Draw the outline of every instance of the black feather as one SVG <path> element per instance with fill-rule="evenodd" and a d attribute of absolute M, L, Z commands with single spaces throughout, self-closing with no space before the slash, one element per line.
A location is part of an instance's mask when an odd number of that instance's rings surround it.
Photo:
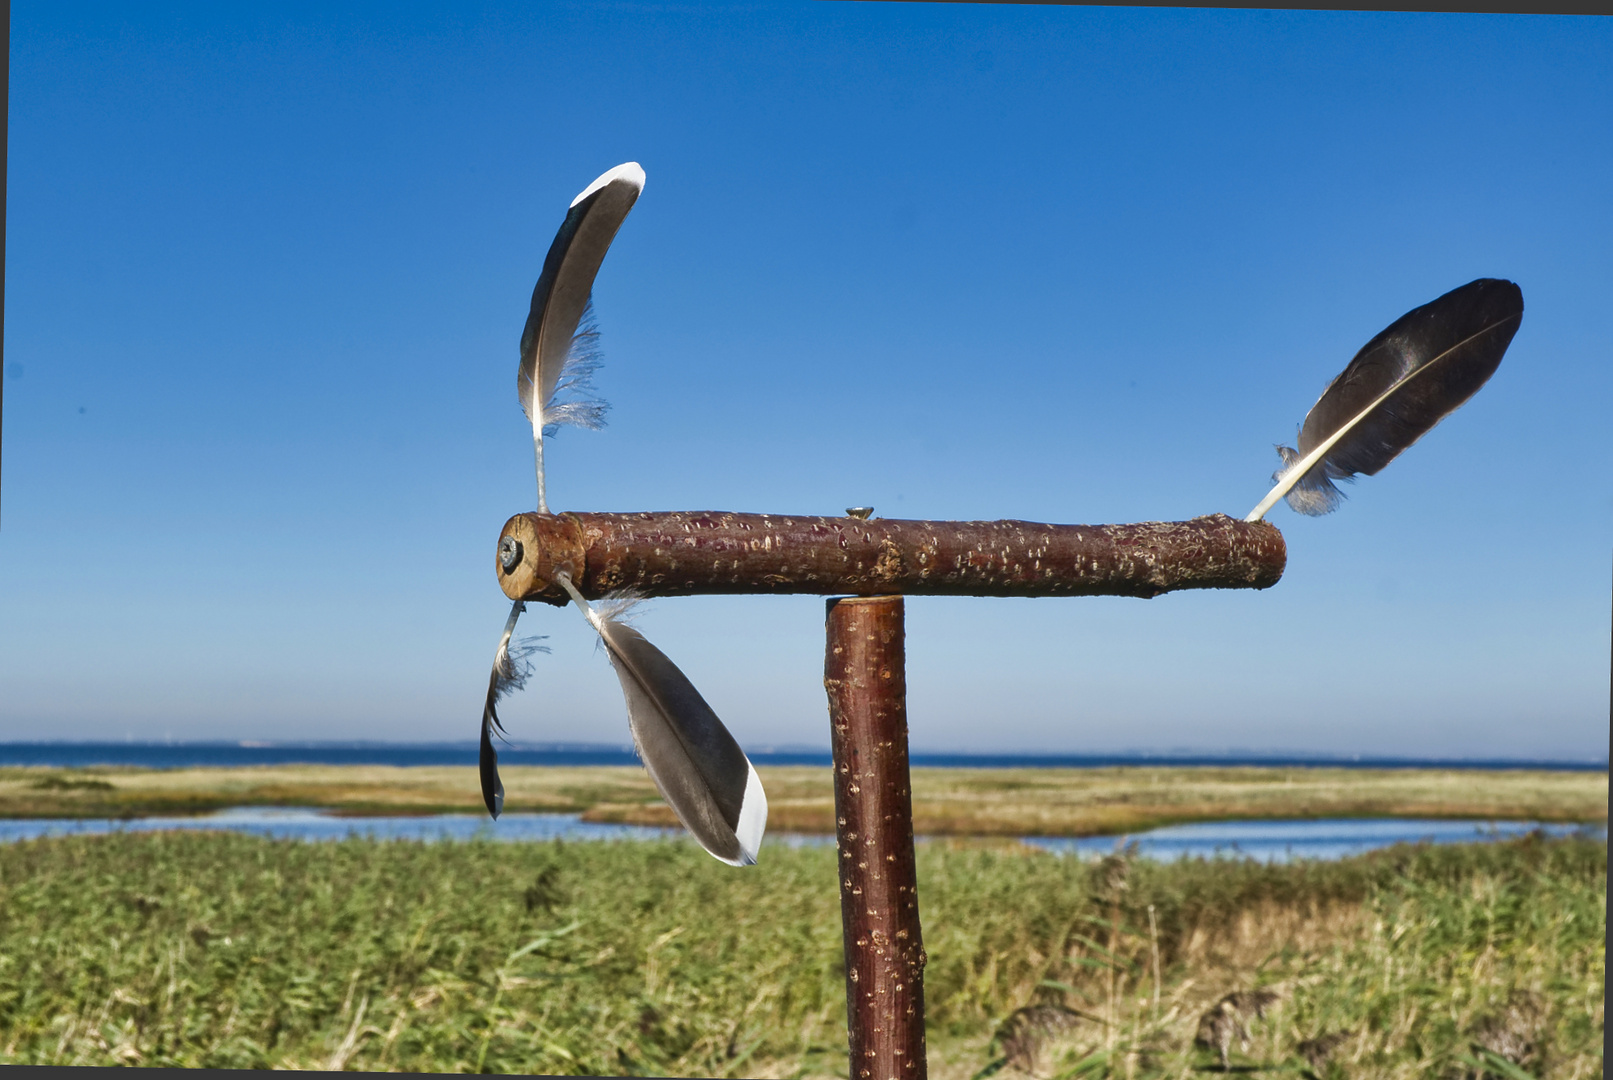
<path fill-rule="evenodd" d="M 495 654 L 482 716 L 479 767 L 483 798 L 491 816 L 496 819 L 502 811 L 504 793 L 497 769 L 497 754 L 491 737 L 495 732 L 502 737 L 505 732 L 496 711 L 497 702 L 513 691 L 523 689 L 533 669 L 528 659 L 533 652 L 548 652 L 547 647 L 538 644 L 539 638 L 524 638 L 518 643 L 512 643 L 512 635 L 519 616 L 525 609 L 523 601 L 516 601 L 513 605 Z"/>
<path fill-rule="evenodd" d="M 1277 486 L 1247 520 L 1257 520 L 1283 494 L 1297 512 L 1319 516 L 1333 510 L 1343 496 L 1332 481 L 1376 473 L 1480 389 L 1494 373 L 1521 322 L 1524 301 L 1518 285 L 1501 279 L 1478 279 L 1403 315 L 1364 346 L 1328 387 L 1304 419 L 1296 449 L 1278 447 L 1286 467 L 1274 476 Z"/>
<path fill-rule="evenodd" d="M 495 712 L 495 691 L 490 685 L 488 701 L 485 707 L 481 729 L 479 760 L 480 783 L 485 804 L 492 818 L 497 819 L 501 812 L 504 799 L 504 791 L 497 769 L 497 753 L 492 741 L 492 731 L 496 727 L 502 735 L 503 728 Z"/>

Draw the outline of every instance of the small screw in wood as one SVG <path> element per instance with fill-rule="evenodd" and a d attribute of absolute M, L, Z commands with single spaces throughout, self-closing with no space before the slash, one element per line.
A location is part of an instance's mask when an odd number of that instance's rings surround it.
<path fill-rule="evenodd" d="M 520 563 L 522 558 L 522 546 L 513 536 L 506 536 L 501 539 L 499 547 L 499 560 L 502 568 L 506 574 L 513 572 Z"/>

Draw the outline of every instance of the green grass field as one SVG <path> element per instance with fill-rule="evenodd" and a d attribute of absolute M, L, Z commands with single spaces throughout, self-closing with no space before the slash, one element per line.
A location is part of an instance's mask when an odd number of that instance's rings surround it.
<path fill-rule="evenodd" d="M 766 848 L 761 866 L 736 872 L 684 843 L 523 844 L 376 842 L 303 843 L 206 833 L 74 837 L 0 845 L 0 1062 L 738 1076 L 845 1076 L 844 995 L 833 849 Z M 1320 1077 L 1601 1076 L 1607 859 L 1603 841 L 1529 839 L 1513 843 L 1391 850 L 1340 862 L 1271 867 L 1239 862 L 1075 861 L 1015 847 L 935 843 L 920 846 L 931 1075 L 964 1080 L 983 1075 L 1182 1077 L 1221 1066 L 1217 1052 L 1192 1046 L 1203 1013 L 1231 991 L 1269 990 L 1276 998 L 1229 1044 L 1233 1069 Z"/>
<path fill-rule="evenodd" d="M 1609 773 L 1470 770 L 1132 766 L 1088 769 L 913 769 L 914 826 L 921 835 L 1106 835 L 1183 822 L 1244 818 L 1415 817 L 1606 822 Z M 111 817 L 159 813 L 193 813 L 240 805 L 302 805 L 355 813 L 482 813 L 479 783 L 471 767 L 412 768 L 290 765 L 259 768 L 157 770 L 0 768 L 0 817 Z M 594 821 L 663 825 L 676 824 L 641 767 L 505 767 L 506 811 L 572 811 Z M 768 794 L 770 831 L 834 832 L 832 774 L 827 767 L 765 767 L 759 770 Z"/>

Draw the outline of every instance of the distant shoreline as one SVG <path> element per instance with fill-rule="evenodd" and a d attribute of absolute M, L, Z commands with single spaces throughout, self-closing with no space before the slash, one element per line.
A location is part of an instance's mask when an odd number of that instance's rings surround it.
<path fill-rule="evenodd" d="M 370 765 L 404 767 L 433 767 L 476 764 L 478 744 L 468 741 L 436 743 L 395 743 L 348 741 L 265 741 L 157 742 L 68 741 L 0 742 L 0 767 L 39 766 L 59 768 L 130 767 L 154 769 L 231 768 L 282 765 Z M 992 769 L 1143 767 L 1228 767 L 1399 770 L 1449 769 L 1486 771 L 1607 772 L 1608 760 L 1493 758 L 1452 758 L 1286 753 L 1266 754 L 1238 751 L 1217 754 L 1196 752 L 1071 754 L 1065 753 L 976 753 L 916 750 L 910 755 L 912 766 L 927 768 Z M 559 743 L 512 743 L 498 747 L 501 765 L 574 766 L 637 765 L 631 745 Z M 828 748 L 790 747 L 750 748 L 749 755 L 758 766 L 826 766 L 831 763 Z"/>
<path fill-rule="evenodd" d="M 1409 818 L 1601 823 L 1607 818 L 1608 776 L 1604 770 L 1393 768 L 1216 764 L 1183 766 L 1152 761 L 1078 767 L 942 768 L 916 763 L 911 773 L 914 827 L 920 834 L 963 836 L 1071 836 L 1114 835 L 1200 821 Z M 139 765 L 0 766 L 0 818 L 105 818 L 201 814 L 232 807 L 293 806 L 366 816 L 485 812 L 474 764 L 395 765 L 263 763 L 156 768 Z M 633 764 L 543 766 L 507 762 L 501 762 L 506 812 L 574 813 L 590 823 L 672 827 L 677 822 L 641 766 Z M 836 829 L 832 771 L 826 764 L 776 765 L 757 764 L 768 797 L 770 830 L 830 834 Z"/>

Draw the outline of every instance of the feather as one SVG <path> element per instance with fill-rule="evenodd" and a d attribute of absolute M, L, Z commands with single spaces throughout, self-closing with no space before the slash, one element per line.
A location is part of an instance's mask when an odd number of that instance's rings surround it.
<path fill-rule="evenodd" d="M 503 736 L 504 730 L 496 711 L 496 704 L 510 693 L 522 689 L 533 670 L 528 659 L 533 652 L 548 652 L 547 648 L 538 644 L 539 638 L 527 638 L 512 646 L 512 635 L 519 616 L 525 609 L 523 601 L 515 601 L 495 653 L 482 721 L 479 766 L 482 791 L 490 815 L 496 819 L 502 811 L 504 793 L 497 769 L 497 754 L 492 741 L 494 731 Z"/>
<path fill-rule="evenodd" d="M 597 428 L 603 419 L 604 403 L 585 396 L 589 378 L 598 365 L 597 330 L 591 317 L 591 288 L 610 244 L 642 190 L 646 177 L 638 163 L 628 162 L 601 175 L 574 199 L 548 253 L 533 293 L 529 316 L 521 337 L 517 388 L 520 402 L 533 427 L 539 510 L 547 514 L 542 446 L 545 429 L 568 423 Z M 585 395 L 579 401 L 556 403 L 556 393 L 563 388 Z"/>
<path fill-rule="evenodd" d="M 1478 391 L 1496 370 L 1522 319 L 1522 291 L 1510 280 L 1477 279 L 1405 314 L 1371 340 L 1330 384 L 1307 415 L 1299 433 L 1298 448 L 1277 447 L 1285 467 L 1273 476 L 1276 486 L 1244 520 L 1257 521 L 1284 495 L 1293 509 L 1308 516 L 1331 512 L 1343 497 L 1332 481 L 1375 474 Z"/>
<path fill-rule="evenodd" d="M 593 306 L 590 300 L 571 339 L 571 346 L 561 367 L 554 394 L 542 410 L 542 435 L 546 438 L 554 435 L 560 426 L 573 426 L 596 430 L 603 426 L 608 404 L 593 394 L 592 377 L 602 364 L 603 356 L 598 342 L 599 332 Z"/>
<path fill-rule="evenodd" d="M 556 576 L 602 639 L 624 691 L 635 748 L 653 781 L 682 824 L 708 852 L 721 861 L 737 866 L 754 864 L 765 828 L 768 805 L 759 778 L 739 745 L 689 680 L 670 659 L 624 621 L 624 605 L 591 607 L 566 575 Z"/>

